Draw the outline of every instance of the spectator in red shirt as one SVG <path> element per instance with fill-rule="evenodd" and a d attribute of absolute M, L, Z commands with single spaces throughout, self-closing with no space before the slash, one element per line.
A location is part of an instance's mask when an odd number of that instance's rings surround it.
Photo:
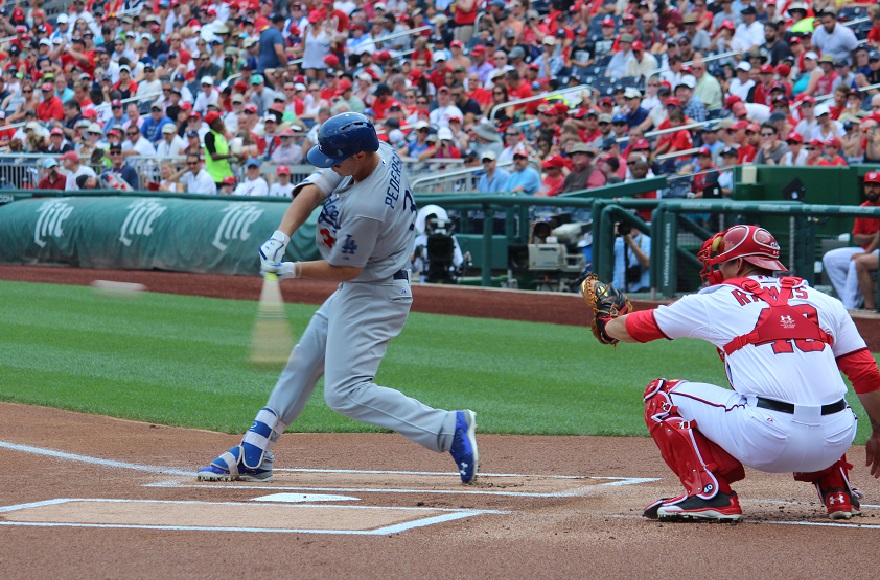
<path fill-rule="evenodd" d="M 562 170 L 570 164 L 566 160 L 559 156 L 554 156 L 540 163 L 545 172 L 542 181 L 542 186 L 537 195 L 550 197 L 559 195 L 562 191 L 565 175 Z"/>
<path fill-rule="evenodd" d="M 45 122 L 53 120 L 62 121 L 64 118 L 63 103 L 54 93 L 54 87 L 52 83 L 46 82 L 41 87 L 43 99 L 37 106 L 37 116 L 39 120 Z"/>
<path fill-rule="evenodd" d="M 693 144 L 689 130 L 680 130 L 663 135 L 658 141 L 655 151 L 655 153 L 659 155 L 672 153 L 693 148 Z M 671 128 L 679 127 L 683 125 L 685 120 L 685 114 L 679 109 L 674 109 L 669 112 L 668 118 Z"/>
<path fill-rule="evenodd" d="M 819 166 L 822 160 L 823 162 L 822 155 L 824 143 L 823 143 L 817 139 L 814 139 L 805 146 L 807 153 L 807 157 L 804 163 L 807 166 Z"/>
<path fill-rule="evenodd" d="M 840 138 L 833 137 L 824 143 L 825 157 L 818 162 L 818 166 L 848 166 L 847 160 L 840 156 L 841 144 Z"/>
<path fill-rule="evenodd" d="M 58 170 L 59 165 L 55 158 L 48 158 L 43 161 L 43 167 L 45 171 L 44 177 L 39 181 L 37 189 L 43 191 L 53 190 L 62 191 L 66 190 L 66 176 L 60 173 Z"/>

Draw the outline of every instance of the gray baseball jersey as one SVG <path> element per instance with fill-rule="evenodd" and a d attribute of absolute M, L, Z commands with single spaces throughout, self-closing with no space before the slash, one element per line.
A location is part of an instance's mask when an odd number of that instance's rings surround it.
<path fill-rule="evenodd" d="M 378 165 L 368 178 L 356 184 L 330 170 L 318 172 L 305 181 L 317 184 L 327 198 L 320 215 L 316 237 L 322 255 L 330 264 L 363 267 L 363 271 L 356 279 L 341 284 L 313 316 L 278 380 L 267 404 L 280 418 L 279 433 L 301 413 L 318 380 L 324 375 L 324 397 L 331 409 L 353 419 L 395 431 L 433 451 L 449 451 L 454 436 L 456 412 L 432 408 L 391 388 L 378 386 L 373 381 L 390 340 L 397 336 L 405 324 L 412 302 L 407 266 L 415 235 L 414 223 L 417 211 L 400 158 L 390 146 L 380 142 Z M 270 450 L 275 441 L 265 441 L 263 449 Z"/>
<path fill-rule="evenodd" d="M 325 180 L 335 186 L 324 205 L 319 218 L 316 234 L 319 251 L 330 264 L 338 266 L 357 266 L 365 269 L 354 282 L 372 282 L 389 278 L 395 273 L 408 267 L 410 252 L 414 242 L 417 208 L 400 157 L 389 145 L 380 142 L 378 166 L 363 182 L 353 183 L 351 177 L 341 178 L 331 170 L 325 170 Z"/>

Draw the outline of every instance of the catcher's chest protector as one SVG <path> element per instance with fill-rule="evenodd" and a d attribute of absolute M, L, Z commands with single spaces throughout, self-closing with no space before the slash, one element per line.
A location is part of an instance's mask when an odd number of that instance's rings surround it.
<path fill-rule="evenodd" d="M 803 351 L 822 351 L 826 345 L 833 345 L 833 337 L 818 327 L 818 317 L 815 307 L 809 304 L 793 306 L 787 303 L 793 294 L 793 287 L 801 283 L 802 279 L 793 277 L 780 278 L 781 286 L 779 290 L 774 287 L 764 287 L 755 280 L 748 278 L 725 279 L 724 283 L 736 285 L 749 295 L 752 301 L 762 300 L 770 306 L 763 309 L 754 329 L 748 333 L 732 340 L 723 347 L 724 352 L 728 355 L 748 344 L 758 345 L 773 343 L 774 352 L 791 352 L 793 344 Z"/>

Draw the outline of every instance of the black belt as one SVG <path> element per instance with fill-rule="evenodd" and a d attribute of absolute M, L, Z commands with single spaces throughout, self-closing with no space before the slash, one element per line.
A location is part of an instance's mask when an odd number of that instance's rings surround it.
<path fill-rule="evenodd" d="M 789 403 L 757 397 L 757 407 L 789 414 L 794 414 L 795 405 Z M 821 406 L 821 415 L 830 415 L 841 411 L 847 408 L 847 404 L 845 400 L 841 400 L 837 402 Z"/>
<path fill-rule="evenodd" d="M 396 280 L 408 280 L 409 278 L 409 274 L 408 270 L 403 270 L 403 269 L 393 274 L 392 278 Z"/>

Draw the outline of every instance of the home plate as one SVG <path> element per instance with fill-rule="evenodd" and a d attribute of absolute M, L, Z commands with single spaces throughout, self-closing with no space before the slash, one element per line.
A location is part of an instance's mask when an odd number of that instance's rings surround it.
<path fill-rule="evenodd" d="M 266 502 L 293 503 L 337 502 L 348 501 L 362 501 L 358 498 L 340 495 L 320 494 L 288 493 L 276 493 L 253 499 L 250 501 Z"/>

